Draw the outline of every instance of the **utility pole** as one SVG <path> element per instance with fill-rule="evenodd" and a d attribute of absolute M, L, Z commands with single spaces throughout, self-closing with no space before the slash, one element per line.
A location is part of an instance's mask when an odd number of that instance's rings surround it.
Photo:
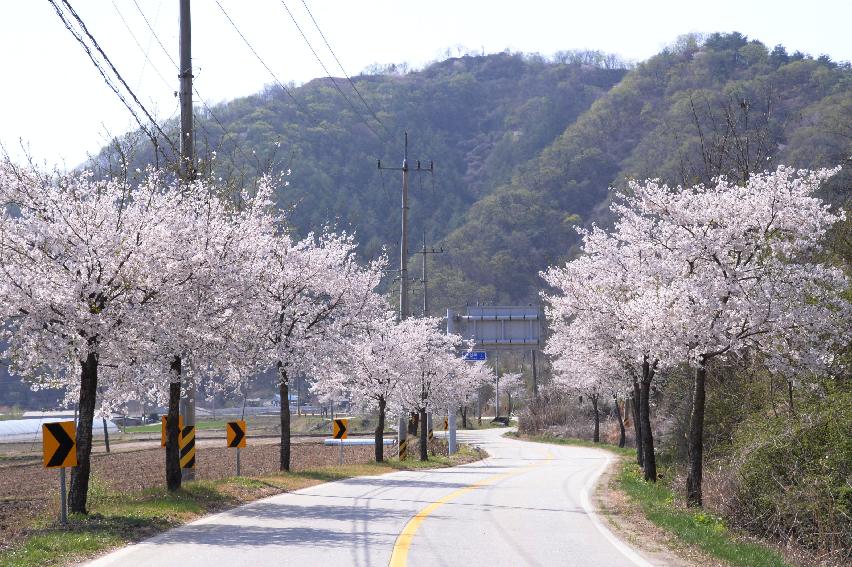
<path fill-rule="evenodd" d="M 427 254 L 437 254 L 444 253 L 443 246 L 436 250 L 435 248 L 427 249 L 426 244 L 426 237 L 425 230 L 423 230 L 422 248 L 420 252 L 422 255 L 422 279 L 421 279 L 423 286 L 423 316 L 428 317 L 428 292 L 427 269 Z"/>
<path fill-rule="evenodd" d="M 536 350 L 532 348 L 532 366 L 533 388 L 534 398 L 537 399 L 538 397 L 537 371 L 536 366 Z"/>
<path fill-rule="evenodd" d="M 495 353 L 494 360 L 495 358 L 495 419 L 499 417 L 500 406 L 499 391 L 500 370 L 499 367 L 499 355 Z"/>
<path fill-rule="evenodd" d="M 402 168 L 383 167 L 380 159 L 377 166 L 381 170 L 393 170 L 402 171 L 403 176 L 402 195 L 402 217 L 399 276 L 400 280 L 400 320 L 406 319 L 410 314 L 410 300 L 408 287 L 409 283 L 407 266 L 408 258 L 408 196 L 410 167 L 408 161 L 408 135 L 405 131 L 404 148 L 404 156 Z M 421 168 L 420 159 L 416 163 L 415 172 L 433 173 L 434 165 L 430 160 L 429 168 Z"/>
<path fill-rule="evenodd" d="M 179 76 L 180 82 L 179 95 L 181 128 L 180 147 L 180 163 L 179 170 L 181 181 L 186 184 L 191 183 L 196 177 L 194 137 L 193 126 L 192 83 L 191 34 L 190 0 L 180 0 L 180 42 L 180 61 Z M 181 413 L 184 418 L 184 426 L 195 426 L 196 420 L 195 404 L 196 386 L 193 380 L 188 380 L 185 397 L 181 404 Z M 183 468 L 182 473 L 183 480 L 195 480 L 195 468 Z"/>

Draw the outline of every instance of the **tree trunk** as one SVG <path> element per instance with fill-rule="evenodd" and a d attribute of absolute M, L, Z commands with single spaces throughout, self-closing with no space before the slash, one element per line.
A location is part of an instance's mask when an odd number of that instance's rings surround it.
<path fill-rule="evenodd" d="M 179 428 L 179 412 L 181 388 L 182 361 L 180 357 L 174 357 L 171 363 L 171 381 L 169 387 L 169 403 L 166 426 L 166 441 L 165 462 L 167 489 L 172 492 L 181 488 L 182 480 L 182 472 L 180 467 Z"/>
<path fill-rule="evenodd" d="M 386 401 L 383 396 L 380 396 L 378 401 L 379 410 L 378 423 L 375 429 L 375 435 L 374 439 L 375 443 L 375 458 L 376 462 L 383 462 L 383 437 L 385 425 L 385 419 Z"/>
<path fill-rule="evenodd" d="M 94 350 L 95 345 L 90 342 L 90 350 L 85 361 L 81 361 L 81 375 L 79 397 L 79 417 L 76 430 L 76 453 L 78 465 L 72 468 L 68 500 L 69 510 L 73 513 L 87 514 L 87 499 L 90 474 L 90 458 L 92 446 L 92 430 L 96 401 L 98 374 L 98 355 Z"/>
<path fill-rule="evenodd" d="M 633 388 L 633 392 L 631 396 L 631 410 L 633 413 L 633 421 L 635 441 L 637 456 L 637 463 L 640 467 L 643 466 L 643 454 L 641 428 L 640 411 L 640 399 L 641 395 L 640 390 L 640 386 L 638 380 L 634 379 Z"/>
<path fill-rule="evenodd" d="M 426 409 L 422 408 L 419 412 L 419 426 L 420 461 L 428 461 L 428 441 L 427 422 Z"/>
<path fill-rule="evenodd" d="M 468 422 L 467 418 L 468 408 L 467 406 L 463 406 L 462 409 L 462 421 L 463 429 L 468 429 Z"/>
<path fill-rule="evenodd" d="M 598 403 L 598 395 L 594 395 L 590 396 L 592 402 L 594 417 L 594 431 L 593 440 L 596 444 L 600 442 L 600 419 Z"/>
<path fill-rule="evenodd" d="M 277 365 L 279 372 L 279 392 L 281 401 L 280 408 L 280 424 L 281 428 L 280 439 L 280 454 L 279 471 L 290 471 L 291 449 L 290 443 L 291 437 L 288 378 L 287 371 L 283 364 L 279 361 Z"/>
<path fill-rule="evenodd" d="M 102 417 L 102 422 L 104 434 L 105 450 L 108 453 L 110 453 L 110 445 L 108 428 L 107 421 L 106 417 Z"/>
<path fill-rule="evenodd" d="M 705 396 L 706 362 L 702 357 L 695 371 L 692 409 L 691 413 L 688 440 L 687 506 L 702 506 L 703 444 L 703 432 L 705 405 Z"/>
<path fill-rule="evenodd" d="M 617 396 L 613 396 L 619 427 L 619 441 L 618 445 L 621 449 L 625 446 L 626 440 L 626 435 L 624 423 L 621 410 Z"/>
<path fill-rule="evenodd" d="M 650 420 L 650 385 L 654 374 L 654 370 L 649 363 L 646 357 L 643 362 L 642 371 L 642 378 L 640 388 L 640 412 L 644 477 L 646 481 L 656 482 L 657 477 L 653 438 Z"/>

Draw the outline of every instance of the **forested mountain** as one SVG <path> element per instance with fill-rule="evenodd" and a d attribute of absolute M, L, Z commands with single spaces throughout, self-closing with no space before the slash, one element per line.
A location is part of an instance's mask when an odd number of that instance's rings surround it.
<path fill-rule="evenodd" d="M 633 67 L 594 53 L 565 53 L 549 58 L 511 53 L 453 58 L 401 75 L 390 65 L 384 73 L 353 76 L 356 93 L 346 79 L 318 79 L 285 92 L 280 85 L 269 86 L 259 94 L 198 111 L 199 155 L 209 157 L 214 150 L 216 173 L 244 182 L 266 166 L 293 171 L 278 197 L 281 205 L 292 208 L 288 222 L 301 235 L 329 224 L 356 232 L 365 257 L 375 256 L 385 247 L 396 265 L 400 217 L 400 172 L 377 170 L 376 159 L 391 167 L 401 166 L 403 130 L 410 133 L 410 159 L 435 162 L 435 175 L 413 174 L 411 186 L 411 252 L 418 250 L 423 230 L 429 246 L 443 244 L 447 253 L 430 259 L 431 312 L 438 314 L 447 306 L 475 302 L 536 302 L 541 283 L 537 272 L 572 255 L 577 226 L 606 221 L 611 187 L 623 188 L 628 178 L 656 177 L 671 183 L 699 183 L 721 174 L 736 178 L 783 163 L 805 168 L 847 163 L 852 151 L 852 76 L 851 66 L 766 46 L 736 33 L 705 37 L 685 36 L 656 56 Z M 836 202 L 848 196 L 851 176 L 846 172 L 834 178 L 830 197 Z M 421 260 L 411 257 L 412 274 Z M 142 150 L 136 160 L 151 160 Z"/>

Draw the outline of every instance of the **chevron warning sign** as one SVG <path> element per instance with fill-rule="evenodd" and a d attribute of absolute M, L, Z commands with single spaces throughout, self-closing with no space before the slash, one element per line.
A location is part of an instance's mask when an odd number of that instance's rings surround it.
<path fill-rule="evenodd" d="M 179 442 L 180 450 L 180 466 L 182 469 L 195 468 L 195 426 L 187 426 L 182 428 Z"/>
<path fill-rule="evenodd" d="M 77 466 L 75 421 L 70 421 L 42 424 L 43 440 L 43 461 L 46 468 L 72 467 Z"/>
<path fill-rule="evenodd" d="M 243 419 L 237 421 L 227 422 L 226 430 L 227 436 L 227 448 L 242 448 L 246 447 L 246 423 Z"/>
<path fill-rule="evenodd" d="M 448 417 L 444 417 L 442 426 L 443 425 L 442 429 L 445 431 L 448 431 L 449 427 L 448 425 L 449 423 Z"/>
<path fill-rule="evenodd" d="M 335 419 L 333 422 L 333 438 L 342 440 L 347 438 L 348 432 L 348 419 Z"/>
<path fill-rule="evenodd" d="M 161 447 L 165 447 L 167 438 L 167 416 L 161 416 Z M 178 422 L 178 426 L 179 446 L 180 444 L 180 438 L 181 432 L 184 426 L 183 416 L 179 416 Z"/>

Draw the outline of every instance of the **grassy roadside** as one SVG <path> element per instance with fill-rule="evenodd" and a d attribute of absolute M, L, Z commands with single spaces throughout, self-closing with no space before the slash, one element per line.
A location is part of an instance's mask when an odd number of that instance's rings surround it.
<path fill-rule="evenodd" d="M 235 477 L 214 481 L 187 482 L 181 490 L 170 494 L 164 487 L 129 493 L 113 492 L 94 481 L 90 487 L 89 516 L 70 515 L 67 529 L 60 528 L 54 518 L 41 517 L 31 526 L 23 542 L 4 550 L 0 549 L 0 567 L 23 567 L 72 564 L 124 545 L 142 540 L 161 532 L 204 516 L 262 498 L 327 482 L 360 476 L 384 474 L 400 470 L 449 467 L 478 460 L 486 456 L 481 451 L 462 445 L 458 453 L 450 457 L 434 456 L 424 463 L 417 460 L 400 461 L 393 459 L 384 462 L 339 466 L 327 466 L 296 472 L 253 477 Z"/>
<path fill-rule="evenodd" d="M 727 527 L 723 519 L 712 515 L 700 509 L 687 509 L 677 499 L 674 491 L 663 481 L 652 484 L 644 481 L 640 469 L 634 462 L 635 450 L 577 439 L 565 439 L 546 436 L 523 436 L 515 434 L 507 435 L 529 441 L 605 449 L 618 454 L 621 458 L 614 479 L 615 487 L 626 494 L 631 504 L 641 510 L 650 522 L 673 535 L 681 542 L 689 546 L 694 546 L 713 558 L 738 567 L 789 567 L 780 554 L 764 545 L 742 540 L 742 535 Z"/>

